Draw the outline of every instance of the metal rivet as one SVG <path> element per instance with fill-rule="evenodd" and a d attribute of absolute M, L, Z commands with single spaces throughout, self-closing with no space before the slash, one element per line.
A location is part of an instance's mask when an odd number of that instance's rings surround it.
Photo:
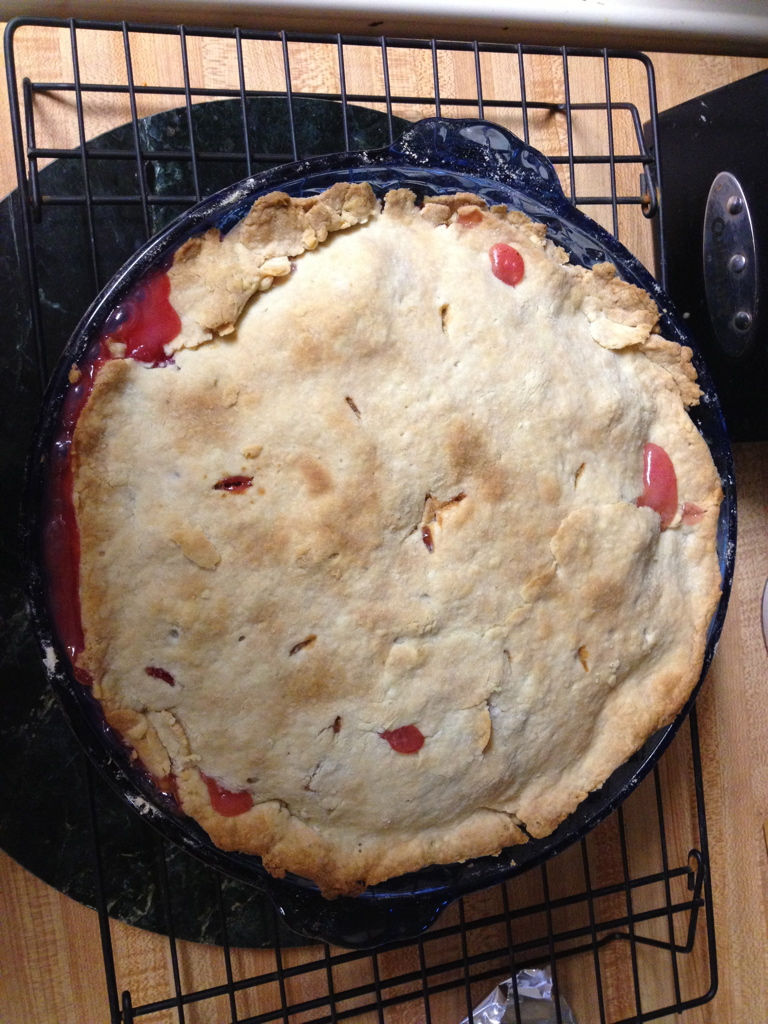
<path fill-rule="evenodd" d="M 733 320 L 734 326 L 741 331 L 747 331 L 750 327 L 752 323 L 752 315 L 748 312 L 743 310 L 736 313 Z"/>
<path fill-rule="evenodd" d="M 729 213 L 733 215 L 739 214 L 743 209 L 743 200 L 738 195 L 732 195 L 728 200 L 726 206 Z"/>
<path fill-rule="evenodd" d="M 747 261 L 745 255 L 738 253 L 732 256 L 729 261 L 729 268 L 732 273 L 741 273 L 745 269 Z"/>

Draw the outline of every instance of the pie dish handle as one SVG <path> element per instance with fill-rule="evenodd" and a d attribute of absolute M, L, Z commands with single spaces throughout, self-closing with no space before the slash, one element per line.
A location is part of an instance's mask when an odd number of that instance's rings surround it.
<path fill-rule="evenodd" d="M 439 915 L 459 894 L 436 891 L 385 894 L 370 890 L 357 897 L 341 897 L 326 900 L 316 889 L 299 887 L 286 880 L 270 879 L 267 891 L 286 926 L 291 930 L 314 940 L 349 948 L 360 949 L 376 947 L 403 940 L 412 940 L 431 926 Z"/>
<path fill-rule="evenodd" d="M 390 146 L 390 152 L 407 164 L 443 168 L 454 173 L 458 170 L 473 176 L 500 182 L 521 192 L 528 198 L 558 205 L 567 201 L 554 166 L 545 156 L 503 127 L 481 119 L 449 119 L 436 117 L 423 119 L 407 129 Z"/>

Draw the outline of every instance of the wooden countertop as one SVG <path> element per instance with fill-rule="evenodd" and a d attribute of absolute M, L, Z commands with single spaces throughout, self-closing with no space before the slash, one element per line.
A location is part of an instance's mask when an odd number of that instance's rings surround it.
<path fill-rule="evenodd" d="M 768 571 L 768 444 L 736 445 L 736 476 L 739 495 L 739 544 L 732 600 L 719 650 L 698 702 L 714 900 L 720 985 L 714 1000 L 683 1015 L 684 1024 L 735 1024 L 762 1019 L 768 1006 L 768 853 L 762 824 L 768 820 L 768 657 L 759 632 L 759 599 Z M 44 885 L 2 853 L 0 863 L 2 921 L 0 1019 L 9 1024 L 60 1024 L 108 1020 L 96 915 Z M 654 54 L 659 110 L 768 66 L 768 59 Z M 171 990 L 165 939 L 114 922 L 111 935 L 119 956 L 122 983 L 140 977 L 156 995 Z M 36 60 L 40 80 L 54 80 L 66 59 L 65 48 L 51 36 L 27 34 L 16 46 L 28 46 L 28 60 Z M 217 979 L 216 949 L 181 943 L 182 969 L 197 987 Z M 0 196 L 16 186 L 3 77 L 0 116 Z M 196 70 L 207 84 L 221 86 L 228 73 L 222 45 L 207 47 Z M 88 74 L 99 77 L 122 74 L 119 51 L 100 46 L 84 56 Z M 293 64 L 294 88 L 320 89 L 319 80 L 328 70 L 297 50 Z M 127 120 L 122 112 L 103 107 L 94 111 L 87 126 L 90 135 Z M 462 990 L 441 1003 L 441 1022 L 460 1021 L 466 1012 Z M 430 69 L 417 65 L 402 70 L 404 90 L 417 95 Z M 264 969 L 260 951 L 237 951 L 239 976 Z M 579 1006 L 578 984 L 589 984 L 589 973 L 569 972 L 568 996 L 575 1008 Z M 420 1019 L 415 1004 L 405 1003 L 390 1020 L 411 1024 Z M 171 61 L 159 42 L 150 60 L 164 69 Z M 550 74 L 546 61 L 530 63 L 533 76 Z M 186 1021 L 210 1020 L 188 1007 Z M 176 1015 L 157 1015 L 152 1022 L 177 1020 Z M 579 88 L 578 71 L 574 69 L 571 90 Z M 265 51 L 264 68 L 276 59 Z M 248 70 L 258 79 L 258 62 Z M 672 813 L 669 828 L 675 829 L 676 813 Z M 637 239 L 639 248 L 647 247 L 647 239 Z M 358 82 L 366 79 L 363 65 Z M 631 234 L 624 242 L 633 249 Z M 638 253 L 650 263 L 649 253 Z M 642 982 L 653 987 L 652 977 Z"/>

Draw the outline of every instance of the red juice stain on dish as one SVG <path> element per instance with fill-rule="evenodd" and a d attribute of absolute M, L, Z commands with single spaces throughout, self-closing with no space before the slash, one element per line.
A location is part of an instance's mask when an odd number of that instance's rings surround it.
<path fill-rule="evenodd" d="M 228 817 L 234 817 L 246 812 L 253 807 L 253 799 L 249 791 L 231 791 L 222 786 L 214 779 L 201 772 L 202 777 L 206 784 L 213 809 L 223 816 Z"/>
<path fill-rule="evenodd" d="M 643 492 L 637 499 L 637 505 L 641 507 L 649 507 L 659 514 L 661 521 L 661 531 L 665 530 L 675 517 L 678 507 L 678 493 L 675 469 L 669 456 L 662 447 L 650 442 L 644 445 Z"/>
<path fill-rule="evenodd" d="M 380 737 L 386 740 L 394 751 L 401 754 L 415 754 L 424 746 L 425 738 L 416 725 L 410 724 L 391 730 L 387 730 L 379 733 Z"/>
<path fill-rule="evenodd" d="M 84 642 L 79 603 L 79 566 L 80 552 L 79 535 L 71 502 L 66 500 L 72 489 L 70 468 L 67 464 L 55 467 L 49 481 L 49 493 L 42 536 L 43 555 L 49 578 L 48 588 L 51 614 L 56 625 L 58 635 L 75 670 L 75 675 L 83 685 L 90 686 L 93 680 L 85 670 L 76 666 L 76 659 L 84 647 Z"/>
<path fill-rule="evenodd" d="M 73 485 L 70 451 L 76 425 L 102 367 L 114 357 L 109 346 L 109 340 L 125 344 L 126 356 L 156 366 L 168 362 L 163 347 L 179 333 L 182 323 L 169 301 L 170 282 L 166 273 L 161 270 L 140 283 L 112 313 L 101 336 L 85 355 L 79 366 L 71 367 L 70 385 L 62 401 L 58 427 L 50 452 L 48 480 L 43 510 L 42 553 L 47 573 L 50 609 L 59 639 L 74 667 L 76 677 L 84 685 L 91 686 L 94 681 L 87 671 L 76 664 L 77 658 L 85 649 L 79 597 L 80 541 L 73 500 Z"/>
<path fill-rule="evenodd" d="M 490 247 L 489 252 L 492 273 L 501 281 L 511 286 L 516 286 L 521 282 L 524 276 L 525 269 L 523 257 L 515 248 L 505 243 L 496 243 Z"/>
<path fill-rule="evenodd" d="M 154 666 L 146 666 L 144 670 L 148 676 L 159 679 L 171 686 L 175 686 L 175 680 L 172 674 L 160 667 Z"/>
<path fill-rule="evenodd" d="M 231 493 L 241 493 L 252 486 L 253 476 L 235 475 L 220 479 L 217 483 L 213 485 L 213 490 L 224 491 Z"/>
<path fill-rule="evenodd" d="M 72 472 L 69 453 L 76 423 L 92 389 L 97 374 L 106 361 L 99 343 L 80 368 L 74 367 L 70 372 L 71 385 L 62 402 L 59 429 L 50 454 L 47 492 L 44 499 L 42 541 L 42 554 L 47 571 L 51 612 L 60 639 L 75 669 L 75 675 L 83 685 L 91 686 L 94 680 L 85 669 L 75 666 L 76 658 L 83 650 L 84 640 L 80 613 L 79 590 L 80 543 L 72 495 L 73 491 Z"/>

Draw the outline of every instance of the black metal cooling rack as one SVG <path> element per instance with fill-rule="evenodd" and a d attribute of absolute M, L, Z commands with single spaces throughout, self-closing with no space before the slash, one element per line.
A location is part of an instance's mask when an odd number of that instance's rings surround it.
<path fill-rule="evenodd" d="M 25 359 L 32 364 L 40 388 L 82 309 L 126 256 L 170 218 L 216 188 L 270 165 L 331 151 L 367 148 L 391 141 L 403 123 L 425 116 L 477 116 L 502 123 L 545 153 L 558 169 L 567 196 L 619 236 L 641 221 L 649 247 L 662 210 L 656 164 L 656 107 L 653 66 L 644 55 L 627 51 L 221 30 L 23 18 L 8 25 L 5 46 L 18 190 L 15 200 L 19 284 L 29 298 Z M 95 775 L 87 764 L 79 765 L 90 830 L 84 839 L 93 871 L 110 1024 L 205 1021 L 398 1022 L 459 1022 L 495 984 L 511 976 L 510 999 L 519 1022 L 522 1006 L 514 979 L 521 968 L 541 964 L 550 970 L 555 992 L 571 1002 L 577 1020 L 615 1024 L 655 1020 L 705 1002 L 715 994 L 717 974 L 701 767 L 695 709 L 660 763 L 623 806 L 586 838 L 556 858 L 494 889 L 458 900 L 421 939 L 369 952 L 349 952 L 319 944 L 296 949 L 272 910 L 267 912 L 267 945 L 246 962 L 235 947 L 241 907 L 227 897 L 226 881 L 207 867 L 224 978 L 219 985 L 195 986 L 195 946 L 178 938 L 173 852 L 144 824 L 154 859 L 151 888 L 156 928 L 167 935 L 170 976 L 167 993 L 146 995 L 143 978 L 127 976 L 114 948 L 109 913 L 115 911 L 114 877 Z M 54 80 L 42 80 L 16 42 L 25 32 L 60 51 L 64 71 Z M 66 238 L 74 267 L 71 283 L 63 267 L 61 289 L 76 293 L 71 305 L 51 299 L 50 234 Z M 159 81 L 157 68 L 137 69 L 137 54 L 159 37 L 172 38 L 179 64 Z M 210 84 L 199 71 L 210 40 L 227 40 L 230 65 L 222 80 Z M 101 46 L 119 49 L 126 71 L 119 82 L 99 79 L 92 58 Z M 406 95 L 397 83 L 404 60 L 422 66 L 423 90 Z M 251 59 L 257 47 L 267 50 L 273 81 L 253 83 Z M 363 89 L 350 79 L 351 54 L 364 52 L 372 70 Z M 574 93 L 571 76 L 576 62 L 588 67 L 595 87 L 589 96 Z M 91 127 L 107 103 L 125 114 L 93 138 Z M 666 255 L 657 243 L 657 275 L 664 284 Z M 674 778 L 675 801 L 667 794 L 666 777 Z M 45 166 L 51 159 L 62 173 L 53 176 Z M 675 840 L 667 823 L 676 817 Z"/>

